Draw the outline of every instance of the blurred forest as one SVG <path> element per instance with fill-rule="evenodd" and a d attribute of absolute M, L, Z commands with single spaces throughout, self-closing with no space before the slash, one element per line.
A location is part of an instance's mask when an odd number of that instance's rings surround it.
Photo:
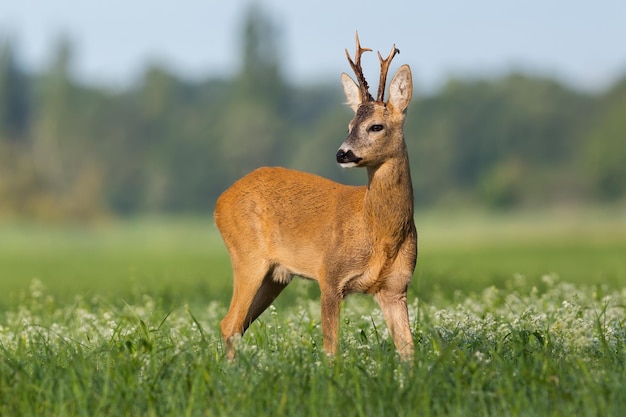
<path fill-rule="evenodd" d="M 346 183 L 365 183 L 366 173 L 342 171 L 335 163 L 334 153 L 345 137 L 351 112 L 345 104 L 338 76 L 326 85 L 291 85 L 286 81 L 279 54 L 280 39 L 274 22 L 258 10 L 250 10 L 241 27 L 241 69 L 229 79 L 185 80 L 161 65 L 149 66 L 137 83 L 121 91 L 79 83 L 72 74 L 72 40 L 59 38 L 47 69 L 38 73 L 27 72 L 19 63 L 19 53 L 9 35 L 0 36 L 0 217 L 37 219 L 51 221 L 88 221 L 108 216 L 125 216 L 146 213 L 210 213 L 216 197 L 240 176 L 261 165 L 281 165 L 315 173 Z M 444 87 L 426 96 L 415 95 L 407 120 L 406 135 L 412 166 L 417 207 L 463 204 L 503 209 L 571 204 L 624 203 L 626 196 L 626 77 L 606 91 L 593 93 L 578 91 L 555 80 L 521 73 L 490 79 L 451 79 Z"/>

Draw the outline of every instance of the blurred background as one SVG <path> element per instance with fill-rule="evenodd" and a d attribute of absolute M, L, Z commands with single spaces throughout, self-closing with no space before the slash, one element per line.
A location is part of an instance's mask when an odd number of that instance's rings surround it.
<path fill-rule="evenodd" d="M 272 0 L 154 2 L 150 1 L 10 0 L 0 2 L 0 308 L 28 304 L 28 294 L 40 301 L 42 291 L 65 303 L 77 295 L 138 301 L 148 294 L 173 307 L 185 303 L 229 302 L 232 285 L 229 258 L 211 219 L 216 197 L 241 176 L 261 165 L 280 165 L 315 173 L 349 184 L 365 184 L 364 170 L 341 170 L 335 162 L 335 152 L 344 139 L 352 112 L 344 103 L 339 73 L 350 71 L 343 49 L 353 50 L 356 29 L 363 45 L 387 54 L 394 42 L 402 52 L 392 63 L 391 74 L 403 63 L 411 64 L 415 88 L 406 123 L 406 138 L 412 166 L 420 256 L 410 295 L 426 301 L 494 286 L 506 288 L 524 281 L 542 287 L 545 274 L 575 283 L 623 288 L 626 283 L 626 54 L 626 2 L 613 1 L 386 1 L 347 1 L 287 2 Z M 317 284 L 300 281 L 287 290 L 277 303 L 294 303 L 303 292 L 318 300 Z M 377 87 L 379 64 L 375 53 L 366 54 L 362 61 L 373 92 Z"/>
<path fill-rule="evenodd" d="M 361 1 L 300 3 L 269 0 L 223 2 L 187 0 L 162 4 L 146 1 L 29 1 L 4 1 L 0 7 L 0 218 L 66 222 L 89 222 L 104 218 L 150 214 L 189 213 L 210 214 L 216 197 L 236 179 L 261 165 L 282 165 L 320 174 L 345 183 L 365 183 L 364 172 L 338 169 L 333 155 L 345 136 L 351 112 L 345 105 L 338 74 L 349 71 L 343 48 L 354 49 L 354 33 L 358 28 L 362 44 L 386 54 L 394 42 L 401 51 L 390 72 L 405 62 L 412 66 L 416 88 L 405 126 L 418 209 L 457 206 L 504 210 L 561 206 L 620 205 L 626 197 L 626 24 L 626 3 L 607 0 L 592 2 L 579 1 L 387 2 Z M 363 62 L 373 90 L 377 87 L 378 63 L 375 54 L 366 54 Z"/>

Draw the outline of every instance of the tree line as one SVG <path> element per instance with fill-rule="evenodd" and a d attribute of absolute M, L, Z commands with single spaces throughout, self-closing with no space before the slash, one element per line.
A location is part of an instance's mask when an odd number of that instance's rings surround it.
<path fill-rule="evenodd" d="M 261 165 L 281 165 L 315 173 L 346 183 L 365 183 L 365 173 L 339 169 L 334 160 L 335 150 L 344 139 L 351 112 L 345 104 L 339 81 L 320 85 L 293 85 L 287 82 L 278 59 L 278 35 L 271 20 L 253 9 L 242 24 L 241 69 L 230 78 L 209 78 L 199 81 L 186 80 L 164 66 L 150 65 L 137 83 L 121 91 L 79 83 L 72 73 L 72 45 L 70 39 L 59 39 L 47 69 L 31 74 L 20 65 L 15 45 L 6 37 L 0 37 L 0 215 L 56 220 L 87 220 L 109 215 L 132 215 L 142 213 L 209 213 L 218 195 L 239 177 Z M 505 209 L 514 207 L 625 201 L 626 185 L 626 77 L 603 93 L 581 92 L 554 79 L 516 73 L 489 79 L 452 79 L 439 90 L 426 96 L 416 96 L 410 106 L 405 131 L 411 161 L 417 207 L 469 204 Z"/>

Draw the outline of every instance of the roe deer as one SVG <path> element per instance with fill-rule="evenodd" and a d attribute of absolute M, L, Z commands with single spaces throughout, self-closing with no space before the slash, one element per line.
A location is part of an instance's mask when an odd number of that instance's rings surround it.
<path fill-rule="evenodd" d="M 415 267 L 417 255 L 417 231 L 414 223 L 413 196 L 408 156 L 403 132 L 406 110 L 412 95 L 412 79 L 409 65 L 401 65 L 390 84 L 389 100 L 384 102 L 385 81 L 391 60 L 398 51 L 394 45 L 386 60 L 378 53 L 381 66 L 380 82 L 377 101 L 370 94 L 361 67 L 361 54 L 372 49 L 361 48 L 357 33 L 355 61 L 346 50 L 346 56 L 357 77 L 358 85 L 346 74 L 342 73 L 342 82 L 348 104 L 355 112 L 347 137 L 336 153 L 336 161 L 343 167 L 367 167 L 368 186 L 346 186 L 312 174 L 277 167 L 257 169 L 236 182 L 218 198 L 214 214 L 215 220 L 231 257 L 234 285 L 231 305 L 221 324 L 227 357 L 234 358 L 234 342 L 296 276 L 317 280 L 321 290 L 321 312 L 324 347 L 327 354 L 332 357 L 337 351 L 340 304 L 345 295 L 356 292 L 372 294 L 380 306 L 401 359 L 412 359 L 414 349 L 407 308 L 407 290 Z"/>

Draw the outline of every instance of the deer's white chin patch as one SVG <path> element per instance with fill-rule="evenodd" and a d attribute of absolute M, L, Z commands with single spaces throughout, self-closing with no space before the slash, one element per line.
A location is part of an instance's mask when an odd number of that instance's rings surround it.
<path fill-rule="evenodd" d="M 345 168 L 343 169 L 348 168 L 357 167 L 357 163 L 355 162 L 346 162 L 344 163 L 339 163 L 340 167 Z"/>

